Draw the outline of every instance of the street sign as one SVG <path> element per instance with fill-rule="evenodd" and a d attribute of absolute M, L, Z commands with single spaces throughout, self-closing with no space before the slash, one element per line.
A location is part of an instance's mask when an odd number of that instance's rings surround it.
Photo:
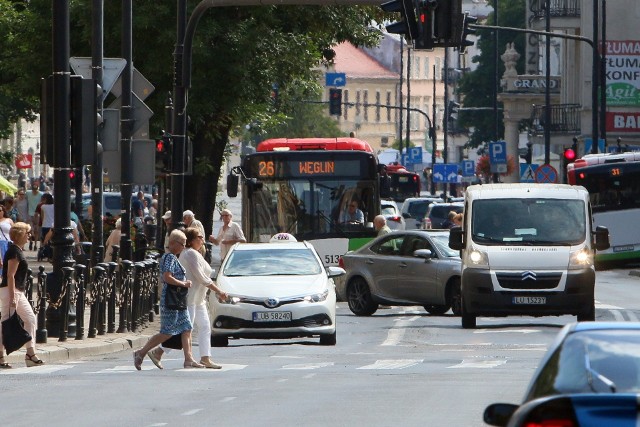
<path fill-rule="evenodd" d="M 472 160 L 463 160 L 462 163 L 462 173 L 464 177 L 466 177 L 475 176 L 475 162 Z"/>
<path fill-rule="evenodd" d="M 132 173 L 132 182 L 138 185 L 152 185 L 155 181 L 155 152 L 156 148 L 154 140 L 145 140 L 133 139 L 131 146 L 131 156 L 135 164 Z M 105 151 L 103 154 L 103 160 L 104 184 L 121 184 L 121 158 L 122 156 L 120 151 Z"/>
<path fill-rule="evenodd" d="M 136 95 L 143 101 L 156 89 L 134 66 L 132 84 L 132 92 Z M 121 90 L 122 80 L 120 77 L 115 83 L 111 91 L 116 97 L 120 97 L 122 89 Z"/>
<path fill-rule="evenodd" d="M 506 142 L 504 141 L 489 142 L 489 148 L 490 164 L 507 164 L 506 147 Z"/>
<path fill-rule="evenodd" d="M 592 138 L 585 138 L 584 141 L 584 154 L 591 154 L 592 148 Z M 605 151 L 605 143 L 604 139 L 599 139 L 598 142 L 598 152 L 600 153 L 604 153 Z"/>
<path fill-rule="evenodd" d="M 409 149 L 410 161 L 415 164 L 419 164 L 423 162 L 422 149 L 422 147 L 412 147 Z"/>
<path fill-rule="evenodd" d="M 120 109 L 103 109 L 103 115 L 104 125 L 100 132 L 99 140 L 102 145 L 104 151 L 118 151 L 120 143 Z"/>
<path fill-rule="evenodd" d="M 109 93 L 126 65 L 126 60 L 121 58 L 103 58 L 103 78 L 102 87 L 105 94 Z M 92 79 L 92 58 L 82 57 L 69 57 L 69 63 L 73 71 L 84 78 L 88 79 Z"/>
<path fill-rule="evenodd" d="M 532 164 L 520 163 L 520 182 L 531 183 L 535 182 L 535 172 L 539 165 L 537 164 Z"/>
<path fill-rule="evenodd" d="M 412 170 L 413 166 L 413 163 L 409 154 L 403 153 L 402 156 L 401 161 L 402 159 L 402 165 L 408 170 Z"/>
<path fill-rule="evenodd" d="M 555 168 L 548 164 L 544 164 L 540 166 L 535 170 L 535 182 L 540 183 L 558 183 L 558 174 Z"/>
<path fill-rule="evenodd" d="M 433 181 L 437 183 L 457 183 L 458 168 L 458 164 L 437 164 L 433 166 L 433 171 L 432 175 L 433 177 Z"/>
<path fill-rule="evenodd" d="M 148 120 L 153 116 L 153 112 L 134 92 L 133 97 L 133 113 L 134 125 L 131 131 L 133 135 L 134 134 L 145 125 Z M 108 108 L 121 109 L 121 98 L 118 96 Z"/>
<path fill-rule="evenodd" d="M 326 73 L 325 76 L 325 86 L 341 87 L 346 85 L 346 74 L 344 73 Z"/>

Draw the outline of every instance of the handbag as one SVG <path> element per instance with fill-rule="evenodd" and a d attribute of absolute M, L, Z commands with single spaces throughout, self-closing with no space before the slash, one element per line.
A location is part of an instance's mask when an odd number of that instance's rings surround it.
<path fill-rule="evenodd" d="M 182 347 L 182 342 L 181 335 L 183 334 L 176 334 L 178 335 L 173 335 L 167 340 L 162 343 L 162 347 L 172 349 L 180 350 L 184 347 Z"/>
<path fill-rule="evenodd" d="M 180 287 L 167 284 L 165 296 L 165 308 L 173 310 L 187 310 L 187 298 L 188 288 Z"/>
<path fill-rule="evenodd" d="M 22 320 L 18 315 L 16 311 L 9 318 L 2 322 L 2 340 L 7 355 L 21 348 L 26 343 L 32 339 L 31 335 L 24 329 Z"/>

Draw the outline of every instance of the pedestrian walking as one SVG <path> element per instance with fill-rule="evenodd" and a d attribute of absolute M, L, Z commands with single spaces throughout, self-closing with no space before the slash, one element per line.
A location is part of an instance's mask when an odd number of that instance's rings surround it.
<path fill-rule="evenodd" d="M 37 320 L 25 292 L 29 267 L 23 251 L 24 246 L 30 239 L 31 227 L 23 222 L 16 222 L 11 228 L 9 234 L 12 242 L 4 255 L 3 263 L 5 267 L 2 273 L 2 282 L 0 286 L 0 305 L 1 321 L 8 319 L 15 311 L 24 323 L 24 328 L 31 336 L 31 340 L 26 343 L 25 363 L 27 367 L 41 366 L 45 363 L 35 355 L 35 343 Z M 12 368 L 4 359 L 4 347 L 2 343 L 2 333 L 0 325 L 0 369 Z"/>
<path fill-rule="evenodd" d="M 198 344 L 200 356 L 200 363 L 207 368 L 220 369 L 222 367 L 211 360 L 211 324 L 207 309 L 206 296 L 208 290 L 213 291 L 218 299 L 224 300 L 229 296 L 219 289 L 211 278 L 212 268 L 200 253 L 200 249 L 204 244 L 204 236 L 195 226 L 185 229 L 186 241 L 186 247 L 180 255 L 179 261 L 186 271 L 186 278 L 192 282 L 192 286 L 188 289 L 187 306 L 191 322 L 198 329 Z M 161 359 L 164 352 L 163 348 L 158 347 L 148 353 L 150 358 L 158 368 L 162 369 Z"/>
<path fill-rule="evenodd" d="M 16 199 L 15 200 L 14 205 L 17 211 L 17 221 L 24 222 L 28 223 L 29 219 L 28 206 L 28 201 L 25 194 L 25 190 L 21 188 L 18 190 Z"/>
<path fill-rule="evenodd" d="M 34 181 L 31 187 L 31 191 L 27 192 L 26 196 L 28 203 L 28 215 L 29 215 L 27 223 L 31 225 L 32 234 L 31 238 L 29 242 L 29 250 L 37 250 L 37 243 L 39 239 L 39 215 L 36 214 L 36 209 L 42 198 L 42 194 L 38 188 L 38 184 Z"/>
<path fill-rule="evenodd" d="M 377 215 L 374 219 L 373 223 L 378 237 L 389 233 L 392 231 L 388 226 L 386 223 L 386 218 L 382 215 Z"/>
<path fill-rule="evenodd" d="M 221 260 L 224 260 L 229 250 L 237 242 L 246 243 L 246 239 L 240 225 L 232 221 L 232 215 L 231 211 L 227 209 L 223 209 L 221 212 L 221 217 L 223 224 L 218 233 L 217 238 L 210 234 L 209 241 L 220 246 L 220 254 Z"/>
<path fill-rule="evenodd" d="M 105 244 L 105 249 L 104 262 L 117 261 L 113 259 L 113 245 L 119 245 L 120 243 L 122 233 L 121 232 L 121 220 L 122 219 L 118 218 L 115 224 L 115 228 L 111 232 Z"/>
<path fill-rule="evenodd" d="M 198 229 L 201 235 L 206 236 L 203 224 L 195 218 L 195 214 L 190 210 L 185 210 L 183 213 L 183 221 L 185 224 L 185 228 L 194 227 Z M 203 244 L 200 249 L 201 254 L 204 256 L 206 252 L 206 248 Z"/>
<path fill-rule="evenodd" d="M 161 327 L 159 333 L 151 337 L 143 347 L 133 353 L 134 367 L 140 371 L 144 358 L 150 350 L 170 339 L 174 335 L 180 335 L 184 354 L 184 368 L 204 368 L 204 366 L 193 359 L 191 348 L 191 332 L 193 328 L 187 308 L 187 292 L 193 283 L 187 279 L 185 270 L 179 262 L 177 256 L 184 250 L 186 243 L 186 237 L 183 231 L 173 230 L 169 237 L 169 253 L 165 253 L 160 260 L 160 271 L 163 283 L 161 298 Z"/>

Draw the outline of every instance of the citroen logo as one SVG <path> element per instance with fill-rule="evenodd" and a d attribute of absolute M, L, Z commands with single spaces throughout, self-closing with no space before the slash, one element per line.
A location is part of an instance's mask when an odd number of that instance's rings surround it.
<path fill-rule="evenodd" d="M 278 298 L 268 298 L 264 300 L 264 305 L 269 308 L 274 308 L 278 306 L 280 301 L 279 300 Z"/>
<path fill-rule="evenodd" d="M 521 276 L 522 281 L 529 280 L 537 280 L 537 278 L 535 272 L 530 271 L 526 271 L 522 273 Z"/>

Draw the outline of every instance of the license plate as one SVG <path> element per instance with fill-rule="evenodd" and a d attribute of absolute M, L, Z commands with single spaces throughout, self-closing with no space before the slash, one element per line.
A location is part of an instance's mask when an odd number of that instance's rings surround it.
<path fill-rule="evenodd" d="M 291 312 L 285 312 L 277 311 L 273 312 L 272 311 L 268 312 L 253 312 L 253 322 L 287 322 L 292 320 L 292 316 Z"/>
<path fill-rule="evenodd" d="M 513 304 L 528 304 L 541 305 L 546 304 L 546 297 L 534 297 L 521 296 L 519 297 L 513 297 Z"/>

